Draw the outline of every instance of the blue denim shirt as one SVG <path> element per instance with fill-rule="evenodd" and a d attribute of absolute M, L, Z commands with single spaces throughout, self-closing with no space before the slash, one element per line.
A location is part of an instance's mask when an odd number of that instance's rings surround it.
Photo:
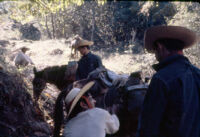
<path fill-rule="evenodd" d="M 157 73 L 153 77 L 146 95 L 143 106 L 141 115 L 139 120 L 138 137 L 200 137 L 200 70 L 191 64 L 187 58 L 181 55 L 175 55 L 168 58 L 162 62 L 158 64 L 153 66 Z"/>
<path fill-rule="evenodd" d="M 88 74 L 97 68 L 101 66 L 102 66 L 102 62 L 99 56 L 95 55 L 90 52 L 86 55 L 82 56 L 83 57 L 79 60 L 78 65 L 77 71 L 76 74 L 76 80 L 79 80 L 87 78 Z"/>

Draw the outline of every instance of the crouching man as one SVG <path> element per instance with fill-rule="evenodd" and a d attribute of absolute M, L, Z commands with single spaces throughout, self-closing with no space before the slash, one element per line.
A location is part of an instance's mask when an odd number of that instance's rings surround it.
<path fill-rule="evenodd" d="M 79 88 L 75 88 L 70 91 L 67 96 L 66 95 L 65 101 L 67 105 L 68 119 L 66 124 L 64 128 L 63 136 L 66 137 L 84 137 L 82 136 L 89 137 L 105 137 L 107 133 L 108 134 L 112 134 L 117 132 L 119 128 L 119 121 L 116 115 L 112 115 L 107 111 L 103 109 L 95 107 L 95 102 L 96 102 L 89 93 L 85 93 L 94 83 L 90 82 L 80 90 Z"/>
<path fill-rule="evenodd" d="M 19 52 L 16 56 L 14 60 L 15 64 L 15 65 L 19 70 L 20 67 L 24 67 L 28 65 L 29 64 L 35 65 L 34 64 L 28 55 L 25 54 L 27 50 L 28 52 L 29 48 L 23 47 L 22 46 L 21 51 L 19 51 Z"/>

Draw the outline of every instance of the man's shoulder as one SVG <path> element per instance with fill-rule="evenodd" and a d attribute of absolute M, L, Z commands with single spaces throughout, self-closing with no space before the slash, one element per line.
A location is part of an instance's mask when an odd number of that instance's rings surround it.
<path fill-rule="evenodd" d="M 196 73 L 200 74 L 200 69 L 197 67 L 193 65 L 191 65 L 193 69 L 193 71 L 197 72 Z"/>
<path fill-rule="evenodd" d="M 24 53 L 20 51 L 15 55 L 18 56 L 24 56 Z"/>
<path fill-rule="evenodd" d="M 189 65 L 182 64 L 180 65 L 169 65 L 162 69 L 157 72 L 154 76 L 156 79 L 162 80 L 166 82 L 168 82 L 178 79 L 185 78 L 191 75 L 192 71 L 196 72 L 195 73 L 200 75 L 200 69 L 191 64 Z M 191 69 L 192 68 L 194 69 Z"/>
<path fill-rule="evenodd" d="M 108 111 L 104 110 L 105 109 L 98 108 L 94 107 L 96 108 L 89 109 L 85 111 L 81 112 L 74 118 L 73 119 L 73 120 L 88 119 L 88 118 L 91 119 L 103 120 L 104 118 L 110 115 Z"/>
<path fill-rule="evenodd" d="M 97 54 L 90 53 L 89 58 L 94 61 L 101 61 L 101 60 L 100 56 L 96 55 Z"/>
<path fill-rule="evenodd" d="M 96 107 L 88 110 L 86 111 L 88 111 L 96 113 L 110 113 L 108 111 L 101 108 Z"/>
<path fill-rule="evenodd" d="M 96 58 L 101 58 L 99 56 L 93 53 L 90 53 L 90 56 Z"/>
<path fill-rule="evenodd" d="M 153 75 L 152 81 L 153 80 L 159 82 L 164 82 L 166 84 L 171 81 L 175 79 L 180 76 L 182 72 L 181 71 L 179 67 L 175 67 L 170 65 L 168 66 L 167 66 L 161 69 Z"/>
<path fill-rule="evenodd" d="M 96 108 L 89 109 L 84 112 L 81 113 L 85 114 L 84 113 L 91 117 L 96 117 L 97 115 L 100 119 L 100 116 L 102 118 L 108 115 L 110 115 L 108 111 L 100 108 L 94 107 Z"/>

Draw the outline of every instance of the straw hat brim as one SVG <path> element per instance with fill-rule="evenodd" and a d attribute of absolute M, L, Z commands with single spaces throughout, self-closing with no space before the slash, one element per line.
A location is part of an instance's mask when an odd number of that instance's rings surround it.
<path fill-rule="evenodd" d="M 91 46 L 95 43 L 94 42 L 82 39 L 81 39 L 76 43 L 75 47 L 76 49 L 83 46 Z"/>
<path fill-rule="evenodd" d="M 65 102 L 68 104 L 77 96 L 80 91 L 80 89 L 78 88 L 74 88 L 71 90 L 70 91 L 67 95 L 65 99 Z"/>
<path fill-rule="evenodd" d="M 90 81 L 92 82 L 87 83 L 80 91 L 74 99 L 70 107 L 67 117 L 69 117 L 69 116 L 76 105 L 79 100 L 84 94 L 85 93 L 93 86 L 95 82 L 94 81 Z"/>
<path fill-rule="evenodd" d="M 144 45 L 148 52 L 155 52 L 153 46 L 154 46 L 154 42 L 159 39 L 164 38 L 171 38 L 180 40 L 184 42 L 183 49 L 187 48 L 191 46 L 197 41 L 197 37 L 195 33 L 192 31 L 184 27 L 178 26 L 154 26 L 156 27 L 152 27 L 146 30 L 144 38 Z"/>

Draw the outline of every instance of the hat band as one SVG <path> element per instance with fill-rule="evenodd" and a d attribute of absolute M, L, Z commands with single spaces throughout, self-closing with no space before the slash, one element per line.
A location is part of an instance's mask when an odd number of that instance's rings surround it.
<path fill-rule="evenodd" d="M 90 109 L 93 108 L 92 104 L 91 103 L 88 99 L 88 98 L 84 96 L 80 97 L 83 98 L 86 102 L 88 106 Z"/>

